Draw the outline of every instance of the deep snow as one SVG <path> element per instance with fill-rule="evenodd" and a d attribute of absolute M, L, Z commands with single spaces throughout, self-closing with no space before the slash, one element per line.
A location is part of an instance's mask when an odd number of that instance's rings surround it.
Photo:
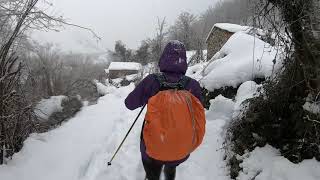
<path fill-rule="evenodd" d="M 267 43 L 251 35 L 247 34 L 243 32 L 238 32 L 233 35 L 230 38 L 227 42 L 221 49 L 219 52 L 215 54 L 206 68 L 202 72 L 203 77 L 200 82 L 201 82 L 202 86 L 211 91 L 227 86 L 231 86 L 236 87 L 242 83 L 251 80 L 255 78 L 267 78 L 271 76 L 276 74 L 281 67 L 282 62 L 277 58 L 278 50 L 274 47 Z"/>
<path fill-rule="evenodd" d="M 256 148 L 253 152 L 246 154 L 242 157 L 244 161 L 241 165 L 243 172 L 241 172 L 237 180 L 250 180 L 255 178 L 255 180 L 320 180 L 320 163 L 315 160 L 306 160 L 298 164 L 294 164 L 289 161 L 281 156 L 279 151 L 275 149 L 268 145 L 263 148 Z"/>
<path fill-rule="evenodd" d="M 140 63 L 130 62 L 111 62 L 109 67 L 108 70 L 137 70 L 137 71 L 142 69 L 142 65 Z"/>
<path fill-rule="evenodd" d="M 48 99 L 42 99 L 36 106 L 34 111 L 37 116 L 41 119 L 44 120 L 48 120 L 51 115 L 56 112 L 60 112 L 64 109 L 63 108 L 61 105 L 63 100 L 67 98 L 66 96 L 53 96 Z"/>
<path fill-rule="evenodd" d="M 141 116 L 137 124 L 113 162 L 112 166 L 108 168 L 107 163 L 129 128 L 139 110 L 130 111 L 125 108 L 123 101 L 127 94 L 133 89 L 134 85 L 117 89 L 101 85 L 100 87 L 106 95 L 100 98 L 97 104 L 85 107 L 73 118 L 59 128 L 43 134 L 34 134 L 26 140 L 22 151 L 14 155 L 13 159 L 6 165 L 0 166 L 0 174 L 1 180 L 104 180 L 142 180 L 144 176 L 144 171 L 140 161 L 139 144 L 139 139 L 143 116 Z M 176 180 L 228 180 L 228 169 L 224 160 L 223 141 L 225 126 L 231 119 L 239 106 L 239 102 L 254 96 L 257 86 L 252 82 L 246 82 L 240 88 L 237 95 L 236 101 L 220 96 L 211 101 L 211 108 L 206 112 L 207 122 L 206 133 L 204 141 L 200 148 L 193 153 L 188 161 L 178 167 Z M 297 180 L 302 178 L 306 180 L 318 180 L 320 176 L 320 164 L 315 160 L 309 160 L 297 165 L 291 163 L 279 155 L 275 149 L 268 147 L 257 149 L 253 152 L 242 157 L 244 161 L 241 165 L 244 169 L 238 180 L 250 180 L 257 175 L 257 180 Z"/>
<path fill-rule="evenodd" d="M 130 111 L 126 109 L 123 102 L 126 95 L 135 87 L 131 85 L 115 90 L 112 87 L 104 91 L 107 95 L 99 99 L 98 104 L 90 106 L 84 107 L 80 113 L 59 128 L 44 134 L 34 134 L 26 140 L 22 151 L 14 155 L 13 159 L 6 165 L 0 166 L 0 178 L 6 180 L 104 180 L 108 179 L 113 180 L 130 180 L 135 179 L 140 180 L 144 178 L 144 171 L 140 161 L 139 144 L 139 139 L 141 127 L 143 119 L 142 116 L 117 156 L 115 158 L 112 166 L 108 168 L 107 163 L 129 128 L 139 110 L 134 111 Z M 179 166 L 177 174 L 177 179 L 191 180 L 206 180 L 214 177 L 218 180 L 223 180 L 227 179 L 227 172 L 225 164 L 223 160 L 222 142 L 223 140 L 221 135 L 223 127 L 226 121 L 223 117 L 215 119 L 208 117 L 207 130 L 206 136 L 203 144 L 200 149 L 193 153 L 187 163 Z"/>

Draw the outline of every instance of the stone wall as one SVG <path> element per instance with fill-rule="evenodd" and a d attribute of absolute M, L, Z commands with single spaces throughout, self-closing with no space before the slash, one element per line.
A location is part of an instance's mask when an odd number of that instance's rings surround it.
<path fill-rule="evenodd" d="M 208 51 L 207 58 L 208 61 L 218 52 L 233 34 L 233 33 L 217 28 L 214 28 L 214 29 L 209 36 L 208 40 L 207 41 L 207 47 Z"/>
<path fill-rule="evenodd" d="M 137 74 L 141 72 L 137 70 L 110 70 L 109 73 L 109 77 L 110 79 L 123 78 L 128 75 L 135 74 Z"/>

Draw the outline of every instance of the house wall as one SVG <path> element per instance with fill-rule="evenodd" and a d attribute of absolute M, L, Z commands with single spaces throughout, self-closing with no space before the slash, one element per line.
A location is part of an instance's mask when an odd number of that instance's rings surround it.
<path fill-rule="evenodd" d="M 223 46 L 234 33 L 229 32 L 218 28 L 215 28 L 211 33 L 207 41 L 207 49 L 208 51 L 207 58 L 208 62 Z"/>

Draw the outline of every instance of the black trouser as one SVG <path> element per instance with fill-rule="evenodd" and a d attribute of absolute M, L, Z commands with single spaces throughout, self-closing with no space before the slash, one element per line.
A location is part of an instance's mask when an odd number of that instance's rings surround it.
<path fill-rule="evenodd" d="M 151 159 L 147 159 L 149 160 L 142 160 L 144 168 L 146 172 L 146 176 L 148 180 L 159 180 L 161 172 L 163 165 L 164 167 L 165 180 L 174 180 L 175 178 L 176 170 L 176 166 L 171 166 L 167 165 L 159 164 L 159 162 L 157 162 Z"/>

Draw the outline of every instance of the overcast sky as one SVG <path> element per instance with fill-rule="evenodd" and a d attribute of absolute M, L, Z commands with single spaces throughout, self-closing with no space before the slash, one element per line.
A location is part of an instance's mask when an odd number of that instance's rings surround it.
<path fill-rule="evenodd" d="M 63 16 L 70 22 L 80 25 L 92 28 L 103 39 L 100 43 L 96 43 L 89 32 L 75 28 L 67 27 L 58 33 L 50 32 L 40 33 L 42 32 L 35 32 L 34 35 L 35 39 L 43 42 L 45 41 L 50 42 L 59 43 L 61 48 L 68 51 L 92 51 L 97 44 L 100 49 L 113 49 L 115 40 L 122 40 L 130 48 L 135 48 L 139 45 L 141 40 L 154 36 L 157 19 L 157 16 L 161 18 L 166 17 L 168 24 L 172 24 L 180 12 L 185 11 L 189 11 L 197 15 L 206 10 L 209 6 L 214 4 L 217 0 L 49 0 L 54 4 L 50 11 Z"/>

